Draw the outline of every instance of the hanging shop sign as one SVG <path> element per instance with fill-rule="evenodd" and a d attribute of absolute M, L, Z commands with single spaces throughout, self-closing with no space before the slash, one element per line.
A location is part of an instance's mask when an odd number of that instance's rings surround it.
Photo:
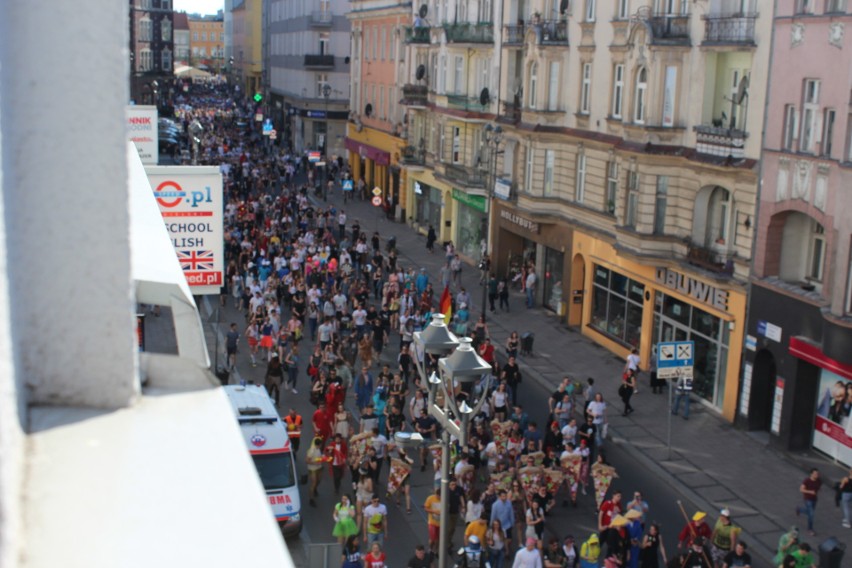
<path fill-rule="evenodd" d="M 486 212 L 486 200 L 484 196 L 470 195 L 453 187 L 452 192 L 452 198 L 472 208 L 481 212 Z"/>
<path fill-rule="evenodd" d="M 505 210 L 501 210 L 500 217 L 505 220 L 531 233 L 538 234 L 540 229 L 539 224 L 527 218 L 504 209 Z"/>

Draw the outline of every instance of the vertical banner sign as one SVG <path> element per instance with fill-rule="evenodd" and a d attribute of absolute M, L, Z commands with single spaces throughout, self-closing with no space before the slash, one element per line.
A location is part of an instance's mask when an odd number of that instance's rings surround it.
<path fill-rule="evenodd" d="M 752 363 L 745 363 L 743 373 L 742 389 L 740 401 L 740 407 L 739 411 L 741 416 L 748 416 L 748 412 L 750 401 L 750 393 L 752 384 L 753 368 Z"/>
<path fill-rule="evenodd" d="M 822 368 L 820 377 L 813 437 L 813 446 L 838 461 L 852 468 L 852 380 Z"/>
<path fill-rule="evenodd" d="M 147 166 L 146 172 L 181 266 L 193 295 L 218 294 L 223 283 L 224 264 L 223 205 L 223 183 L 219 168 L 215 166 Z"/>
<path fill-rule="evenodd" d="M 156 106 L 128 105 L 126 109 L 126 127 L 128 140 L 133 142 L 144 165 L 156 165 L 158 161 L 158 114 Z"/>
<path fill-rule="evenodd" d="M 673 127 L 675 120 L 675 105 L 677 72 L 677 68 L 673 66 L 666 66 L 664 93 L 662 126 L 667 127 Z"/>
<path fill-rule="evenodd" d="M 770 428 L 772 433 L 778 435 L 780 434 L 781 415 L 783 406 L 783 402 L 785 382 L 783 378 L 777 376 L 773 404 L 773 408 Z"/>

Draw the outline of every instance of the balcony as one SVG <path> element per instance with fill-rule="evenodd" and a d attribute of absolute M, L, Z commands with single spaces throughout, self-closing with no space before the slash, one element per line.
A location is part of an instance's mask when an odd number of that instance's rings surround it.
<path fill-rule="evenodd" d="M 687 262 L 692 265 L 714 273 L 732 276 L 734 272 L 733 253 L 724 253 L 690 242 L 687 245 Z"/>
<path fill-rule="evenodd" d="M 447 108 L 459 110 L 482 112 L 487 109 L 487 105 L 483 106 L 478 97 L 472 97 L 462 94 L 446 94 Z"/>
<path fill-rule="evenodd" d="M 401 152 L 401 164 L 408 166 L 425 166 L 425 158 L 426 152 L 424 147 L 419 149 L 410 145 L 403 148 Z"/>
<path fill-rule="evenodd" d="M 519 24 L 517 25 L 508 25 L 504 26 L 503 44 L 506 45 L 519 46 L 523 44 L 526 28 L 526 24 Z"/>
<path fill-rule="evenodd" d="M 755 46 L 755 22 L 758 14 L 747 14 L 739 13 L 724 15 L 714 14 L 702 16 L 705 22 L 705 37 L 702 45 L 736 45 Z"/>
<path fill-rule="evenodd" d="M 690 45 L 689 26 L 689 15 L 675 15 L 665 14 L 663 15 L 653 15 L 647 18 L 653 34 L 653 45 L 681 45 L 686 46 Z"/>
<path fill-rule="evenodd" d="M 517 124 L 521 121 L 522 115 L 522 109 L 520 103 L 510 102 L 503 102 L 503 112 L 502 116 L 498 118 L 498 121 L 511 124 Z"/>
<path fill-rule="evenodd" d="M 456 164 L 445 164 L 444 168 L 445 172 L 444 176 L 450 181 L 467 187 L 484 188 L 485 186 L 484 174 L 480 172 L 476 169 L 468 166 Z"/>
<path fill-rule="evenodd" d="M 312 26 L 317 27 L 329 27 L 332 25 L 333 15 L 330 11 L 317 10 L 312 12 L 310 22 Z"/>
<path fill-rule="evenodd" d="M 430 27 L 418 26 L 414 27 L 405 27 L 405 42 L 408 44 L 430 44 Z"/>
<path fill-rule="evenodd" d="M 551 20 L 547 20 L 536 26 L 537 30 L 537 36 L 538 44 L 542 46 L 555 45 L 568 45 L 568 28 L 567 21 Z"/>
<path fill-rule="evenodd" d="M 426 107 L 428 100 L 428 90 L 426 85 L 421 85 L 405 84 L 402 89 L 402 99 L 400 103 L 407 106 L 418 107 Z"/>
<path fill-rule="evenodd" d="M 696 151 L 700 154 L 722 157 L 724 158 L 731 157 L 735 159 L 742 159 L 745 157 L 744 148 L 748 133 L 744 131 L 736 129 L 726 128 L 719 126 L 709 126 L 703 125 L 694 127 L 696 134 Z"/>
<path fill-rule="evenodd" d="M 335 59 L 334 55 L 314 55 L 306 54 L 304 57 L 304 65 L 306 68 L 323 69 L 330 69 L 335 67 Z"/>
<path fill-rule="evenodd" d="M 489 22 L 481 22 L 476 24 L 470 23 L 452 23 L 444 24 L 444 28 L 448 44 L 449 43 L 490 44 L 494 42 L 493 25 Z"/>

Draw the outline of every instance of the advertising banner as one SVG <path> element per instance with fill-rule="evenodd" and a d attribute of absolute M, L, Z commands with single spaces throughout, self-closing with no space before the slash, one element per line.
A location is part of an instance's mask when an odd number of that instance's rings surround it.
<path fill-rule="evenodd" d="M 223 201 L 223 183 L 219 168 L 215 166 L 146 166 L 146 172 L 181 266 L 193 295 L 218 294 L 223 283 L 224 268 Z"/>
<path fill-rule="evenodd" d="M 850 416 L 852 412 L 852 381 L 822 368 L 820 378 L 813 438 L 813 446 L 838 461 L 852 467 L 852 420 Z"/>
<path fill-rule="evenodd" d="M 158 152 L 158 114 L 156 106 L 136 105 L 128 105 L 126 109 L 126 123 L 128 140 L 134 143 L 143 164 L 148 165 L 156 165 L 159 159 Z"/>

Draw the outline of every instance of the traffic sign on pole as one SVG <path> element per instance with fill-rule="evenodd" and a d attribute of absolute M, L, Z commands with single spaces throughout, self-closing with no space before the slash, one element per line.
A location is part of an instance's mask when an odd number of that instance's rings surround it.
<path fill-rule="evenodd" d="M 354 187 L 354 185 L 353 180 L 349 179 L 343 180 L 341 188 L 345 191 L 353 191 Z"/>
<path fill-rule="evenodd" d="M 382 195 L 382 191 L 381 188 L 377 187 L 374 187 L 372 191 L 372 194 L 377 197 L 379 197 Z"/>
<path fill-rule="evenodd" d="M 378 207 L 382 205 L 382 200 L 380 196 L 374 196 L 371 201 L 372 205 Z"/>
<path fill-rule="evenodd" d="M 694 341 L 682 341 L 680 342 L 662 342 L 658 344 L 657 373 L 658 378 L 665 379 L 677 378 L 682 376 L 691 378 L 694 364 Z"/>

